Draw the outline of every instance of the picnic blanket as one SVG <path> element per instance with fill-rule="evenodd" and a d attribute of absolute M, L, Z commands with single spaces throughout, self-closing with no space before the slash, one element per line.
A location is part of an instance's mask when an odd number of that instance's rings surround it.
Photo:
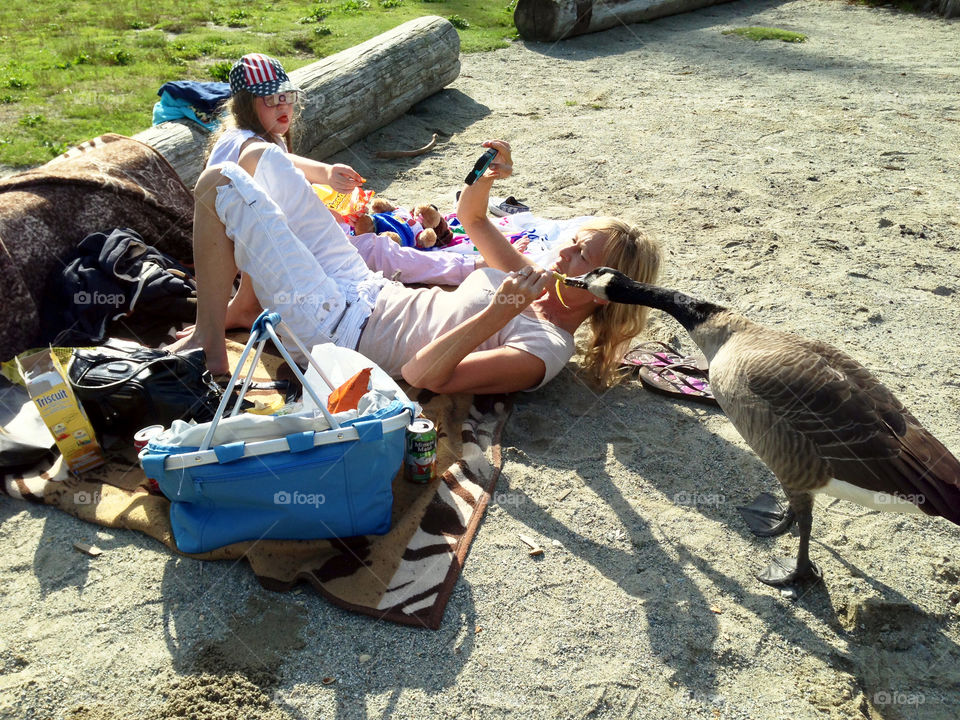
<path fill-rule="evenodd" d="M 500 438 L 511 408 L 508 396 L 439 395 L 405 389 L 438 427 L 438 478 L 428 485 L 411 484 L 399 474 L 393 483 L 394 501 L 391 529 L 386 535 L 350 538 L 339 540 L 241 542 L 191 557 L 206 560 L 232 560 L 245 557 L 263 587 L 285 592 L 303 580 L 338 606 L 395 622 L 437 629 L 495 484 L 501 467 Z M 143 532 L 177 552 L 169 520 L 170 502 L 163 496 L 151 492 L 131 446 L 111 454 L 106 465 L 77 477 L 67 473 L 59 455 L 31 470 L 4 476 L 1 490 L 11 497 L 49 505 L 83 520 L 110 528 L 124 528 Z M 278 358 L 264 354 L 253 380 L 267 383 L 280 377 L 284 366 Z M 227 351 L 234 363 L 243 345 L 231 341 Z"/>
<path fill-rule="evenodd" d="M 588 220 L 592 220 L 594 216 L 582 216 L 569 219 L 557 220 L 537 216 L 531 212 L 521 212 L 491 219 L 495 226 L 512 244 L 522 240 L 527 242 L 526 254 L 539 264 L 545 266 L 555 257 L 558 249 L 566 244 Z M 453 235 L 453 241 L 441 250 L 467 254 L 479 252 L 467 234 L 455 213 L 450 213 L 443 216 Z"/>
<path fill-rule="evenodd" d="M 8 359 L 34 344 L 39 331 L 39 310 L 46 280 L 65 255 L 90 233 L 126 226 L 137 231 L 146 243 L 188 265 L 192 262 L 193 197 L 166 160 L 152 148 L 134 139 L 109 133 L 82 144 L 42 166 L 0 180 L 0 306 L 18 321 L 0 324 L 0 359 Z"/>

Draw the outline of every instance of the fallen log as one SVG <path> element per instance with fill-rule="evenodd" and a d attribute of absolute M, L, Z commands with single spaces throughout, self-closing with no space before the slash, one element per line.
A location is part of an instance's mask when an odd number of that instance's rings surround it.
<path fill-rule="evenodd" d="M 960 16 L 960 0 L 928 0 L 924 5 L 925 9 L 931 10 L 940 14 L 947 18 L 951 18 Z"/>
<path fill-rule="evenodd" d="M 436 15 L 413 19 L 369 40 L 289 73 L 293 81 L 304 90 L 303 108 L 297 126 L 293 151 L 318 159 L 332 155 L 405 113 L 412 105 L 441 90 L 459 75 L 459 37 L 451 22 Z M 196 124 L 188 121 L 163 122 L 133 137 L 153 147 L 171 163 L 187 186 L 192 187 L 203 168 L 203 159 L 208 133 Z"/>
<path fill-rule="evenodd" d="M 627 24 L 647 21 L 670 15 L 678 14 L 730 1 L 726 0 L 519 0 L 514 13 L 514 22 L 523 39 L 539 41 L 554 41 L 577 35 L 595 32 Z"/>

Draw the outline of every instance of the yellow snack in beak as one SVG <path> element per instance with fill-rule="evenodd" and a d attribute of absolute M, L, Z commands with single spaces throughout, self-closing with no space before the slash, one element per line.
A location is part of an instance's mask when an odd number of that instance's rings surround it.
<path fill-rule="evenodd" d="M 556 292 L 557 296 L 563 307 L 569 309 L 569 306 L 567 306 L 562 297 L 560 287 L 561 289 L 561 283 L 566 280 L 566 275 L 563 274 L 556 271 L 553 271 L 552 273 L 556 280 Z"/>

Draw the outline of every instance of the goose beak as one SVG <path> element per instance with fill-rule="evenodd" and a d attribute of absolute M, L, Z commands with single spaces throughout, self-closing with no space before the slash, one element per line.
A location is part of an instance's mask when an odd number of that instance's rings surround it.
<path fill-rule="evenodd" d="M 588 286 L 584 279 L 585 275 L 581 276 L 575 277 L 563 277 L 563 283 L 568 286 L 583 289 L 588 289 Z"/>

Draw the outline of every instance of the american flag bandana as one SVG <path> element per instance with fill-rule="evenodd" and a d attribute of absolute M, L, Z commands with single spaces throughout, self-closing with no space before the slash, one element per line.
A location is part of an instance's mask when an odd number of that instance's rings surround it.
<path fill-rule="evenodd" d="M 233 65 L 229 74 L 231 94 L 244 90 L 258 96 L 267 96 L 281 92 L 296 91 L 300 90 L 290 80 L 279 62 L 275 59 L 260 53 L 252 53 L 244 56 Z"/>

